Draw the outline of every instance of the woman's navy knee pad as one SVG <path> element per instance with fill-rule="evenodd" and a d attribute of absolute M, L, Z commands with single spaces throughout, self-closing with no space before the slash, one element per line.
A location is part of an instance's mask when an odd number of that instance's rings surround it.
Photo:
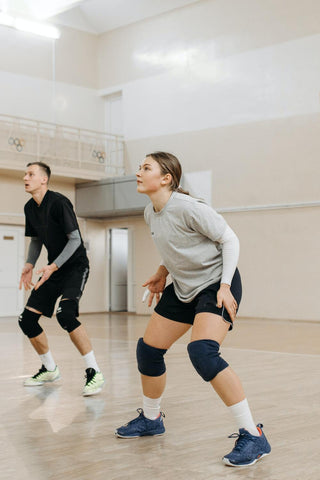
<path fill-rule="evenodd" d="M 220 346 L 218 342 L 211 340 L 197 340 L 189 343 L 187 347 L 190 359 L 194 367 L 200 376 L 206 381 L 210 381 L 215 378 L 218 373 L 228 367 L 228 363 L 222 358 L 220 356 L 219 350 Z"/>
<path fill-rule="evenodd" d="M 19 317 L 19 325 L 24 334 L 28 336 L 28 338 L 33 338 L 41 334 L 43 330 L 41 326 L 40 326 L 38 322 L 41 315 L 40 313 L 37 313 L 26 308 L 25 308 L 23 312 Z"/>
<path fill-rule="evenodd" d="M 156 377 L 156 376 L 160 376 L 165 373 L 166 369 L 164 359 L 164 355 L 167 350 L 153 347 L 145 343 L 141 337 L 138 341 L 137 346 L 136 352 L 138 367 L 139 372 L 144 375 Z"/>

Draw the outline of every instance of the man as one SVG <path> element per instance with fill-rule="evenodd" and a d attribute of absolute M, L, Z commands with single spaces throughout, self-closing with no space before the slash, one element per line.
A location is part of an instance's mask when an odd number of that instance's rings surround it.
<path fill-rule="evenodd" d="M 104 383 L 104 378 L 97 364 L 90 340 L 83 325 L 77 320 L 79 301 L 89 274 L 89 263 L 80 233 L 77 221 L 71 202 L 63 195 L 48 189 L 48 184 L 51 172 L 50 167 L 41 162 L 33 162 L 28 164 L 24 179 L 25 191 L 33 197 L 27 202 L 24 208 L 26 220 L 25 236 L 31 237 L 27 260 L 22 272 L 19 288 L 31 289 L 33 269 L 41 251 L 43 244 L 48 251 L 48 264 L 35 273 L 42 274 L 31 293 L 24 310 L 19 319 L 19 325 L 40 357 L 42 365 L 38 373 L 24 381 L 24 386 L 37 386 L 60 379 L 60 372 L 50 351 L 47 336 L 38 323 L 41 315 L 52 317 L 56 301 L 61 296 L 56 313 L 57 319 L 62 328 L 68 332 L 72 341 L 84 359 L 86 368 L 86 383 L 82 392 L 84 396 L 94 395 L 100 392 Z"/>

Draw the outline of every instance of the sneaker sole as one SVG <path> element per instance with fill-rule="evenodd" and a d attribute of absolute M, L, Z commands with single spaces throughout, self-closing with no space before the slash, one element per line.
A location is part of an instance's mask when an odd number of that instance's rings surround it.
<path fill-rule="evenodd" d="M 253 465 L 264 457 L 270 454 L 270 451 L 269 453 L 265 453 L 260 456 L 252 461 L 251 463 L 243 464 L 234 464 L 230 462 L 227 458 L 223 458 L 223 462 L 226 466 L 237 467 L 247 467 Z"/>
<path fill-rule="evenodd" d="M 83 392 L 82 395 L 82 396 L 86 397 L 89 396 L 93 396 L 98 394 L 102 391 L 102 387 L 93 392 L 89 392 L 87 393 Z"/>
<path fill-rule="evenodd" d="M 52 383 L 60 379 L 62 377 L 60 376 L 52 380 L 48 380 L 37 383 L 32 383 L 29 384 L 27 383 L 22 384 L 27 387 L 40 386 L 44 385 L 46 383 Z"/>
<path fill-rule="evenodd" d="M 164 435 L 165 432 L 159 433 L 152 433 L 139 435 L 133 436 L 127 436 L 119 434 L 116 430 L 115 434 L 118 438 L 127 439 L 134 439 L 149 436 L 160 436 Z"/>

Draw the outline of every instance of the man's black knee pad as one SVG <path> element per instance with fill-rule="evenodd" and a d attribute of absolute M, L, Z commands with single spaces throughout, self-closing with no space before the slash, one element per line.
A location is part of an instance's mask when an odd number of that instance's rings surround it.
<path fill-rule="evenodd" d="M 61 300 L 57 310 L 56 315 L 58 322 L 63 329 L 70 333 L 82 324 L 77 320 L 78 312 L 78 305 L 76 301 L 68 299 L 66 300 Z"/>
<path fill-rule="evenodd" d="M 187 347 L 190 359 L 194 367 L 201 377 L 206 381 L 210 381 L 221 371 L 228 367 L 228 363 L 222 358 L 220 356 L 219 350 L 220 346 L 218 342 L 211 340 L 197 340 L 189 343 Z"/>
<path fill-rule="evenodd" d="M 165 373 L 166 369 L 164 359 L 164 355 L 167 350 L 153 347 L 145 343 L 141 337 L 138 341 L 136 353 L 139 372 L 145 375 L 154 377 L 159 376 Z"/>
<path fill-rule="evenodd" d="M 32 311 L 26 308 L 25 308 L 21 315 L 19 317 L 19 325 L 24 334 L 28 336 L 29 338 L 33 338 L 41 334 L 43 330 L 39 324 L 38 322 L 41 315 L 41 314 Z"/>

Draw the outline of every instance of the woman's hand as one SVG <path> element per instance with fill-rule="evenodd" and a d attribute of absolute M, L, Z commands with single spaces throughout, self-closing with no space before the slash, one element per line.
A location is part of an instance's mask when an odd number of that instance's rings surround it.
<path fill-rule="evenodd" d="M 168 274 L 167 270 L 164 266 L 160 266 L 157 272 L 153 275 L 141 286 L 146 287 L 147 287 L 150 293 L 149 297 L 148 306 L 150 307 L 152 304 L 155 295 L 156 299 L 156 304 L 158 303 L 160 299 L 160 295 L 163 291 L 165 287 L 166 283 L 166 278 Z"/>
<path fill-rule="evenodd" d="M 238 305 L 230 290 L 230 285 L 226 284 L 221 284 L 219 289 L 217 293 L 217 306 L 221 309 L 223 305 L 229 314 L 232 321 L 235 321 Z"/>

